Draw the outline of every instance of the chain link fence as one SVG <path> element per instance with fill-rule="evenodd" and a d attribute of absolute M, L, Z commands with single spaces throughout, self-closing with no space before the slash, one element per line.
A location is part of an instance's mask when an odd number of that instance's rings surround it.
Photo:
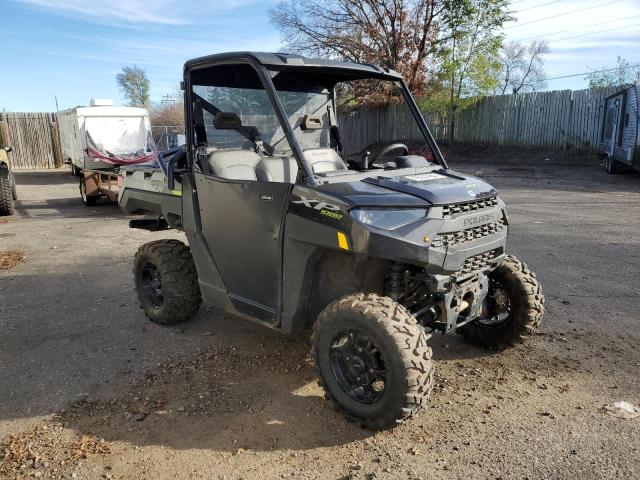
<path fill-rule="evenodd" d="M 185 143 L 185 136 L 183 132 L 184 127 L 180 125 L 181 126 L 152 126 L 152 136 L 157 146 L 160 151 L 166 150 L 177 147 Z"/>

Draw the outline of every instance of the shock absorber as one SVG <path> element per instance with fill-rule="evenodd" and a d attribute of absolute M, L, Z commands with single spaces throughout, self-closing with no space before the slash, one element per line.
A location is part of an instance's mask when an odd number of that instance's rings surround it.
<path fill-rule="evenodd" d="M 397 302 L 401 295 L 405 293 L 403 278 L 404 274 L 404 266 L 397 264 L 393 264 L 390 269 L 385 287 L 385 294 L 392 299 Z"/>

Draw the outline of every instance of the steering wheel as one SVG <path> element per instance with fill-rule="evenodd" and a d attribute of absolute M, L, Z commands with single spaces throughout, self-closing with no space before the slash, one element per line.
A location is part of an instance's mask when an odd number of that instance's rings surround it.
<path fill-rule="evenodd" d="M 408 147 L 402 143 L 393 143 L 383 148 L 381 151 L 374 155 L 370 156 L 370 152 L 365 151 L 363 155 L 363 167 L 365 170 L 368 169 L 375 164 L 378 160 L 387 156 L 394 151 L 399 150 L 402 152 L 401 155 L 408 155 L 409 151 Z"/>

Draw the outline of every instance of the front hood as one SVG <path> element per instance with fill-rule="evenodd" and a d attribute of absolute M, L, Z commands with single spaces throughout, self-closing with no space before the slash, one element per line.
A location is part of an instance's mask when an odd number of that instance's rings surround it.
<path fill-rule="evenodd" d="M 410 207 L 416 206 L 450 204 L 486 198 L 497 195 L 497 190 L 484 181 L 476 177 L 451 170 L 439 170 L 425 173 L 405 174 L 407 175 L 370 177 L 357 181 L 322 185 L 320 189 L 335 196 L 352 205 Z"/>
<path fill-rule="evenodd" d="M 484 181 L 476 177 L 451 170 L 440 170 L 433 172 L 387 177 L 365 178 L 363 182 L 385 188 L 396 192 L 400 192 L 415 196 L 435 205 L 449 204 L 481 199 L 497 195 L 496 189 Z"/>

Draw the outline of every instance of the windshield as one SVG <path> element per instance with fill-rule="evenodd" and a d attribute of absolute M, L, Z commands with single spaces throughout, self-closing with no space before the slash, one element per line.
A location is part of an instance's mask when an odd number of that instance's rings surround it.
<path fill-rule="evenodd" d="M 354 69 L 309 69 L 296 67 L 268 72 L 293 134 L 308 167 L 314 175 L 326 177 L 367 170 L 424 167 L 431 165 L 435 158 L 421 129 L 408 104 L 400 81 L 371 78 L 374 74 Z M 191 95 L 193 141 L 199 149 L 198 163 L 201 169 L 218 176 L 242 175 L 247 178 L 275 178 L 289 181 L 296 176 L 298 165 L 273 103 L 256 70 L 250 64 L 217 64 L 196 68 L 191 73 Z M 293 172 L 283 176 L 282 171 Z"/>
<path fill-rule="evenodd" d="M 434 157 L 422 132 L 406 101 L 399 83 L 387 80 L 361 79 L 336 82 L 333 88 L 335 92 L 335 106 L 331 89 L 319 85 L 323 80 L 320 74 L 309 84 L 297 81 L 294 88 L 305 91 L 292 91 L 289 79 L 283 77 L 293 75 L 288 72 L 275 77 L 274 82 L 297 141 L 303 150 L 322 148 L 339 149 L 344 160 L 355 165 L 359 164 L 363 156 L 368 154 L 380 167 L 393 168 L 391 162 L 398 155 L 419 155 L 433 163 Z M 401 147 L 385 152 L 385 148 L 395 144 L 406 145 L 406 150 Z M 384 153 L 384 158 L 376 158 L 379 153 Z"/>

